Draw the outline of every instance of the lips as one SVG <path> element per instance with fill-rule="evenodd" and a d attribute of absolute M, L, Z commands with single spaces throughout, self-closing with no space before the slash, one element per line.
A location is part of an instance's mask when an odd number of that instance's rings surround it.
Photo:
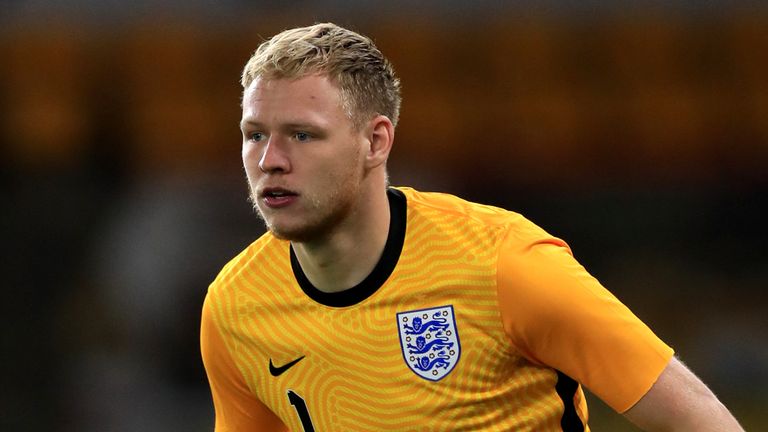
<path fill-rule="evenodd" d="M 264 188 L 260 195 L 264 203 L 271 208 L 280 208 L 285 207 L 293 203 L 297 199 L 298 195 L 297 193 L 283 188 Z"/>

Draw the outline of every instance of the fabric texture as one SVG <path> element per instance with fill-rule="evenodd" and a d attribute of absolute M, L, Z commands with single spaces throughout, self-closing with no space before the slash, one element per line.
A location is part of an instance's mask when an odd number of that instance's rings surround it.
<path fill-rule="evenodd" d="M 649 390 L 674 353 L 573 258 L 569 247 L 517 213 L 465 201 L 451 195 L 419 192 L 409 188 L 391 188 L 388 192 L 392 217 L 389 238 L 382 258 L 370 277 L 350 290 L 330 295 L 317 291 L 303 275 L 289 244 L 266 233 L 226 265 L 210 287 L 203 309 L 201 347 L 215 405 L 217 431 L 281 430 L 283 424 L 293 431 L 542 431 L 587 430 L 587 407 L 581 385 L 586 386 L 617 411 L 626 411 Z M 416 326 L 421 317 L 433 327 Z"/>

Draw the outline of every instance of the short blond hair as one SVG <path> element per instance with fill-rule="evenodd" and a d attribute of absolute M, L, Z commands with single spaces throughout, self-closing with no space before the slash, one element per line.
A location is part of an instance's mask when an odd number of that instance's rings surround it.
<path fill-rule="evenodd" d="M 315 74 L 326 75 L 334 84 L 339 86 L 344 110 L 357 128 L 378 114 L 386 115 L 395 126 L 398 122 L 401 101 L 400 83 L 391 64 L 369 38 L 331 23 L 322 23 L 306 27 L 285 30 L 262 43 L 250 58 L 244 68 L 241 83 L 244 89 L 248 88 L 255 79 L 294 79 Z"/>

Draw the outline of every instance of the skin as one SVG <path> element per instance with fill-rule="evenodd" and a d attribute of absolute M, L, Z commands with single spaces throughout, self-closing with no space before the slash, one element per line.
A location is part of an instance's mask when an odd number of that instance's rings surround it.
<path fill-rule="evenodd" d="M 320 290 L 331 292 L 347 289 L 362 281 L 373 269 L 383 251 L 389 227 L 389 207 L 386 192 L 386 163 L 394 136 L 394 128 L 387 116 L 375 115 L 359 129 L 355 127 L 343 108 L 339 87 L 323 75 L 311 75 L 296 79 L 256 80 L 244 91 L 241 127 L 243 139 L 242 156 L 253 202 L 258 213 L 274 236 L 291 241 L 302 268 L 310 281 Z M 268 197 L 269 190 L 287 192 L 289 196 L 281 198 Z"/>
<path fill-rule="evenodd" d="M 311 75 L 296 79 L 256 80 L 244 91 L 241 127 L 243 137 L 242 156 L 254 206 L 273 234 L 279 238 L 291 241 L 302 268 L 311 282 L 320 290 L 334 292 L 350 288 L 361 281 L 372 271 L 384 248 L 389 228 L 389 211 L 386 193 L 386 163 L 394 137 L 394 128 L 388 117 L 375 115 L 358 130 L 343 110 L 339 88 L 324 75 Z M 649 391 L 624 415 L 644 431 L 743 431 L 736 420 L 701 381 L 677 359 L 673 358 Z M 284 197 L 268 197 L 269 190 L 285 192 Z M 283 430 L 276 417 L 272 416 L 275 427 L 268 430 Z"/>
<path fill-rule="evenodd" d="M 648 431 L 715 432 L 743 432 L 743 429 L 728 410 L 701 380 L 697 377 L 677 358 L 673 358 L 650 389 L 634 406 L 624 413 L 625 417 L 643 430 Z"/>

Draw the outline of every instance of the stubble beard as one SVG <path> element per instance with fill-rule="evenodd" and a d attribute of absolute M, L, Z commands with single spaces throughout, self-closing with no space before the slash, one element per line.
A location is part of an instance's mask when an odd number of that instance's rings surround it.
<path fill-rule="evenodd" d="M 294 226 L 282 227 L 272 223 L 259 206 L 260 200 L 250 182 L 248 182 L 250 191 L 248 199 L 257 215 L 262 221 L 268 231 L 278 239 L 299 243 L 309 243 L 321 241 L 330 236 L 336 227 L 352 213 L 356 202 L 361 192 L 361 184 L 364 175 L 355 176 L 355 172 L 351 172 L 346 177 L 337 180 L 338 187 L 328 193 L 321 192 L 322 196 L 315 193 L 304 193 L 299 197 L 305 207 L 302 211 L 307 213 L 303 223 Z"/>

